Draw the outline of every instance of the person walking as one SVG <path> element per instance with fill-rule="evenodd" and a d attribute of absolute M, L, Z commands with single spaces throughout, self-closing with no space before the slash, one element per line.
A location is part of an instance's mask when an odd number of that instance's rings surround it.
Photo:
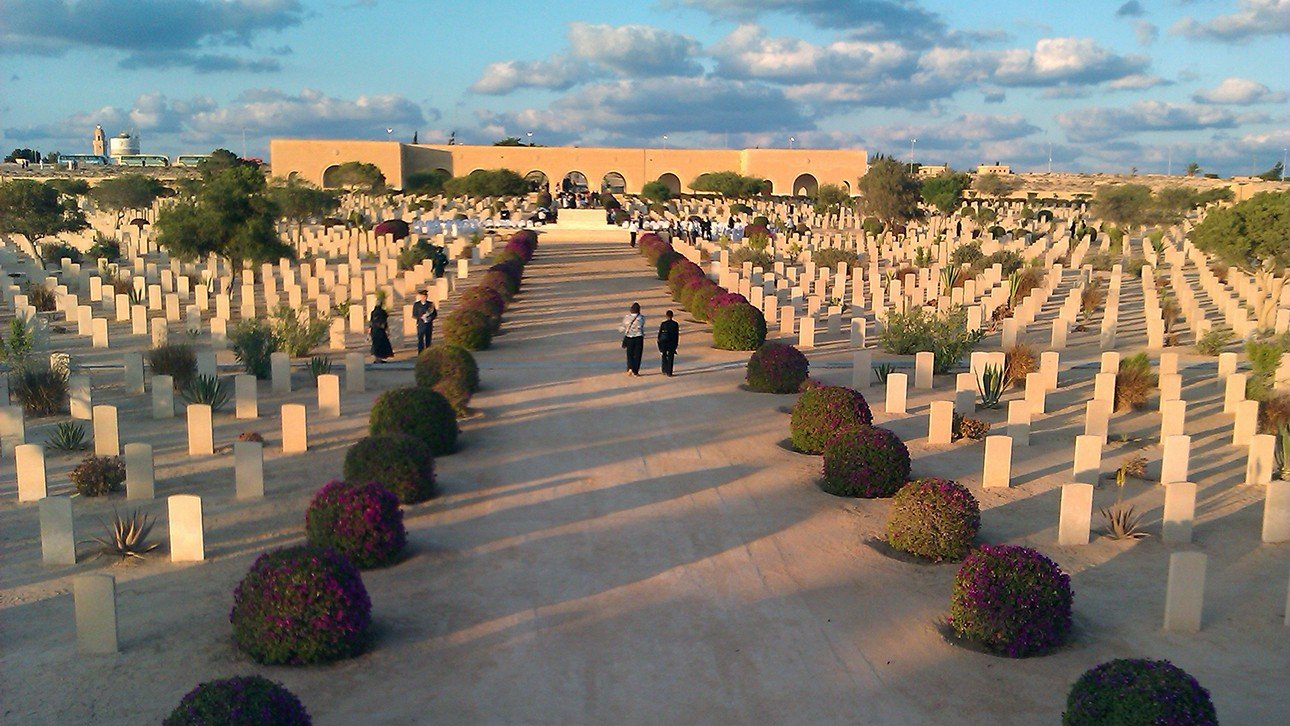
<path fill-rule="evenodd" d="M 436 305 L 428 300 L 428 291 L 420 288 L 417 292 L 417 301 L 413 303 L 412 310 L 413 315 L 416 320 L 417 340 L 417 348 L 418 354 L 431 345 L 434 321 L 437 317 Z"/>
<path fill-rule="evenodd" d="M 640 224 L 637 218 L 632 218 L 629 224 L 630 244 L 632 248 L 636 248 L 638 233 L 640 228 Z"/>
<path fill-rule="evenodd" d="M 645 325 L 645 319 L 641 312 L 640 303 L 633 303 L 628 314 L 624 317 L 619 329 L 623 334 L 622 347 L 626 350 L 627 375 L 638 377 L 643 354 L 643 345 Z"/>
<path fill-rule="evenodd" d="M 369 333 L 371 341 L 371 351 L 377 363 L 383 363 L 394 355 L 388 333 L 388 312 L 383 308 L 383 304 L 378 301 L 369 318 Z"/>
<path fill-rule="evenodd" d="M 665 312 L 666 318 L 660 325 L 657 337 L 657 343 L 661 356 L 661 367 L 663 375 L 673 377 L 674 362 L 679 344 L 679 325 L 673 318 L 673 311 L 669 310 Z"/>

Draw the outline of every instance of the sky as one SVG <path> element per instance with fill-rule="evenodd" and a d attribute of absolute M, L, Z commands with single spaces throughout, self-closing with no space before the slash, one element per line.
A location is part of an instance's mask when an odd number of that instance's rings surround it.
<path fill-rule="evenodd" d="M 545 145 L 611 146 L 860 148 L 909 160 L 914 160 L 965 168 L 998 160 L 1020 171 L 1057 171 L 1181 173 L 1190 161 L 1221 175 L 1262 172 L 1281 159 L 1290 142 L 1290 0 L 1087 0 L 649 0 L 640 3 L 340 0 L 0 0 L 0 148 L 89 153 L 93 126 L 138 133 L 145 153 L 204 153 L 218 147 L 267 159 L 270 138 L 357 138 L 430 142 L 489 143 L 510 135 Z"/>

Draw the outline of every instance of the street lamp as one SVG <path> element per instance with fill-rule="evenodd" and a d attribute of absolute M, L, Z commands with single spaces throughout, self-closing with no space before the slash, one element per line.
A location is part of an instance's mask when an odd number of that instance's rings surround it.
<path fill-rule="evenodd" d="M 1285 182 L 1286 178 L 1286 168 L 1285 170 L 1287 159 L 1287 148 L 1283 146 L 1283 154 L 1281 176 L 1281 181 Z"/>
<path fill-rule="evenodd" d="M 914 173 L 914 162 L 915 158 L 914 153 L 914 146 L 918 140 L 915 138 L 911 138 L 910 142 L 911 144 L 911 150 L 910 173 Z"/>
<path fill-rule="evenodd" d="M 530 131 L 526 133 L 528 140 L 528 144 L 531 148 L 533 145 L 532 138 L 534 133 Z"/>
<path fill-rule="evenodd" d="M 789 139 L 790 149 L 794 149 L 794 144 L 796 140 L 795 137 L 790 136 Z"/>
<path fill-rule="evenodd" d="M 664 148 L 668 147 L 667 146 L 668 137 L 667 133 L 662 135 L 662 140 Z"/>

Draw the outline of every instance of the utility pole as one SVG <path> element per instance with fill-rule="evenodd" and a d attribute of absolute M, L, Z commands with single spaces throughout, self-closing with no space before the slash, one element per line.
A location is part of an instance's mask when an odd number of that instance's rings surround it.
<path fill-rule="evenodd" d="M 1167 176 L 1172 176 L 1172 147 L 1168 147 Z"/>
<path fill-rule="evenodd" d="M 1050 140 L 1048 143 L 1048 166 L 1047 171 L 1050 175 L 1052 172 L 1052 143 Z"/>
<path fill-rule="evenodd" d="M 911 138 L 910 142 L 911 146 L 910 169 L 910 173 L 913 174 L 914 172 L 915 155 L 914 154 L 914 146 L 917 140 L 916 138 Z"/>

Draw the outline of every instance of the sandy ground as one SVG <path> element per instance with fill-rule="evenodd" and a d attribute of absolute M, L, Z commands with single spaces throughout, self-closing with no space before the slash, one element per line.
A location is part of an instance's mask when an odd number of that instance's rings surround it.
<path fill-rule="evenodd" d="M 1074 644 L 1046 657 L 1008 661 L 947 643 L 942 628 L 956 565 L 916 565 L 888 558 L 870 543 L 882 530 L 889 502 L 835 499 L 816 488 L 820 460 L 785 449 L 792 398 L 741 391 L 743 354 L 714 351 L 706 328 L 683 316 L 677 378 L 663 378 L 648 344 L 646 377 L 624 377 L 616 324 L 630 302 L 640 300 L 653 330 L 670 300 L 643 260 L 618 245 L 553 242 L 542 246 L 494 349 L 479 355 L 485 388 L 474 401 L 481 415 L 464 423 L 463 450 L 438 462 L 445 495 L 406 510 L 410 557 L 396 566 L 363 575 L 374 604 L 377 638 L 369 654 L 330 667 L 265 669 L 234 651 L 227 618 L 234 586 L 261 550 L 301 541 L 304 508 L 313 490 L 339 472 L 346 444 L 362 434 L 374 391 L 412 381 L 408 371 L 369 371 L 369 394 L 344 398 L 344 419 L 313 420 L 308 455 L 282 456 L 276 416 L 249 423 L 217 416 L 216 446 L 251 428 L 267 435 L 267 498 L 254 503 L 233 500 L 232 454 L 188 458 L 181 419 L 159 424 L 149 419 L 147 399 L 98 389 L 120 373 L 96 376 L 96 399 L 121 405 L 122 441 L 151 440 L 158 449 L 158 497 L 183 491 L 204 496 L 209 561 L 172 566 L 163 554 L 137 566 L 87 560 L 63 569 L 40 566 L 36 506 L 17 504 L 11 460 L 0 472 L 0 722 L 18 724 L 157 722 L 197 681 L 258 672 L 288 685 L 321 724 L 392 723 L 1056 723 L 1070 683 L 1087 668 L 1112 657 L 1169 658 L 1210 688 L 1224 724 L 1277 723 L 1287 720 L 1290 629 L 1283 626 L 1290 547 L 1259 544 L 1262 490 L 1243 486 L 1244 456 L 1230 444 L 1230 418 L 1222 414 L 1212 367 L 1184 370 L 1193 476 L 1201 485 L 1194 545 L 1210 557 L 1204 630 L 1195 636 L 1161 631 L 1169 545 L 1096 538 L 1088 547 L 1056 547 L 1058 487 L 1069 478 L 1071 450 L 1095 369 L 1066 370 L 1028 449 L 1016 449 L 1012 490 L 981 491 L 982 443 L 926 444 L 927 404 L 953 395 L 953 376 L 938 377 L 934 392 L 911 392 L 909 416 L 886 417 L 876 386 L 870 398 L 878 420 L 908 440 L 916 474 L 953 477 L 969 485 L 984 505 L 982 540 L 1038 546 L 1072 575 L 1077 629 Z M 117 575 L 122 652 L 109 658 L 75 653 L 70 576 L 102 569 Z M 1138 450 L 1158 465 L 1158 412 L 1114 417 L 1104 471 Z M 827 339 L 810 354 L 817 379 L 849 383 L 845 341 Z M 1127 493 L 1157 534 L 1163 495 L 1155 482 L 1130 482 Z M 77 501 L 78 536 L 86 539 L 119 501 Z M 280 398 L 261 388 L 262 416 L 287 400 L 314 403 L 314 390 L 298 372 L 296 393 Z M 1140 314 L 1126 313 L 1119 349 L 1136 352 L 1143 339 Z M 1074 337 L 1063 364 L 1093 360 L 1097 354 L 1087 334 Z M 75 456 L 50 462 L 50 480 L 61 493 Z M 1115 488 L 1101 487 L 1094 506 L 1111 504 Z M 982 415 L 1001 427 L 1005 408 Z M 161 515 L 164 498 L 144 507 Z"/>

